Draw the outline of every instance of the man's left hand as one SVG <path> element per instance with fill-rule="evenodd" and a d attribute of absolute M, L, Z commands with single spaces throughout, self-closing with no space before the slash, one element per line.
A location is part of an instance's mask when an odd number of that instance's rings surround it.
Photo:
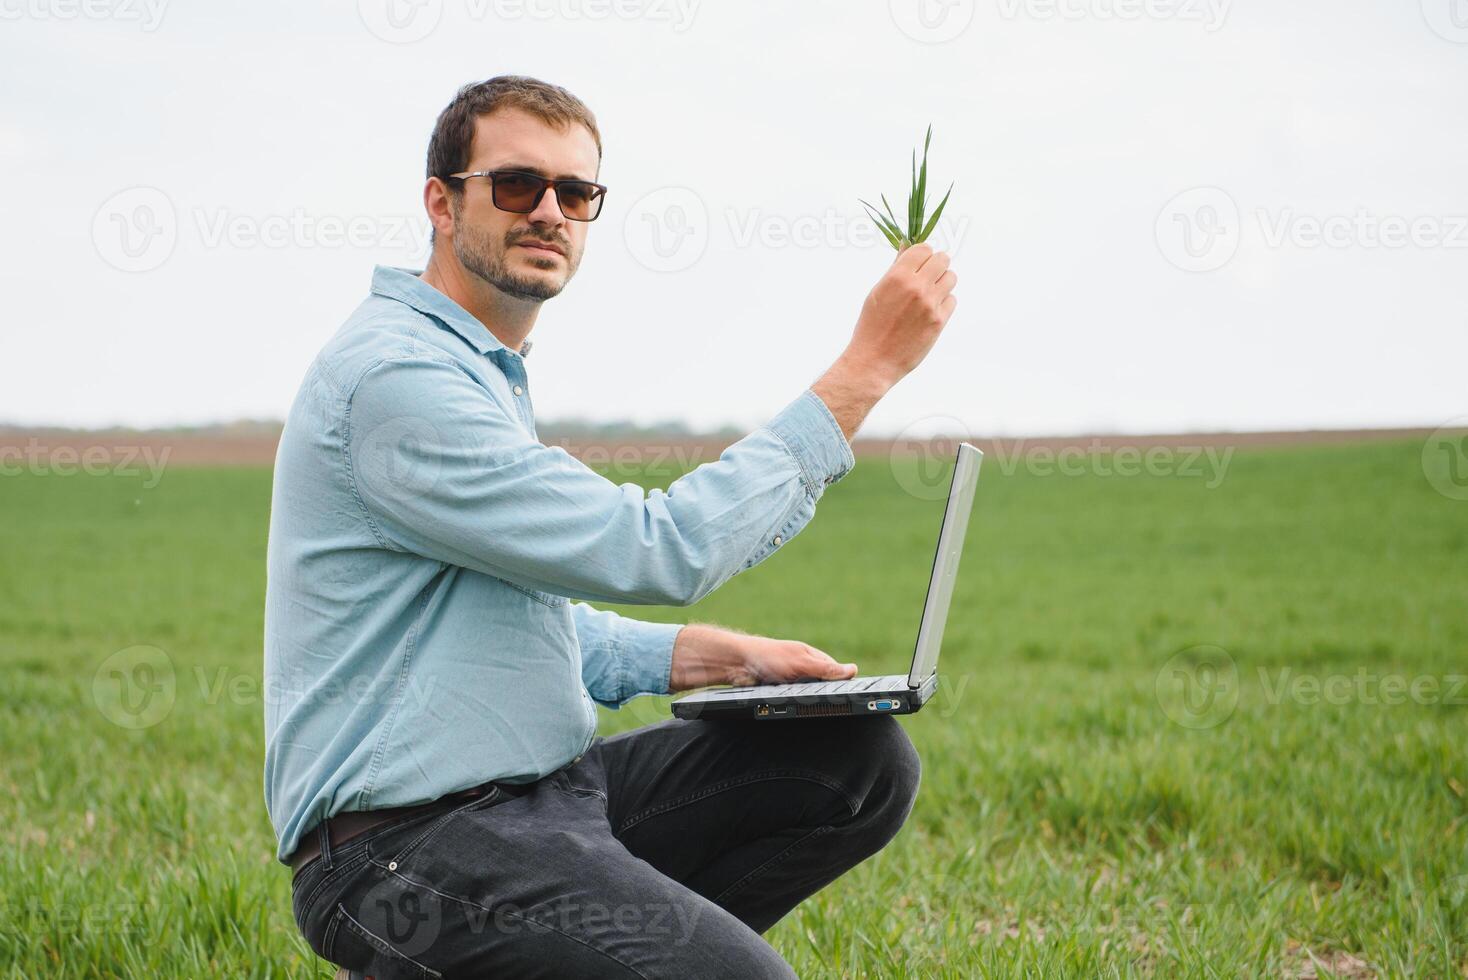
<path fill-rule="evenodd" d="M 734 631 L 700 624 L 689 624 L 679 631 L 673 648 L 670 687 L 673 692 L 714 685 L 743 686 L 811 680 L 843 680 L 857 675 L 855 663 L 839 663 L 826 653 L 803 642 L 748 635 Z"/>

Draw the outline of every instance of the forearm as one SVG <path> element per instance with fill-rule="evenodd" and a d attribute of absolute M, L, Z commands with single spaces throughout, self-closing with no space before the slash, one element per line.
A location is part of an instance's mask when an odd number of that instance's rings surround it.
<path fill-rule="evenodd" d="M 847 439 L 851 440 L 875 404 L 890 390 L 892 383 L 886 380 L 879 371 L 863 365 L 848 355 L 844 355 L 810 388 L 826 405 Z"/>
<path fill-rule="evenodd" d="M 745 654 L 739 640 L 745 634 L 705 624 L 688 624 L 680 630 L 674 642 L 670 680 L 670 690 L 679 691 L 708 686 L 735 683 L 734 676 L 747 670 Z"/>
<path fill-rule="evenodd" d="M 904 249 L 866 299 L 852 339 L 840 357 L 812 388 L 830 411 L 848 440 L 852 438 L 873 406 L 926 356 L 957 304 L 952 292 L 956 279 L 946 253 L 935 253 L 929 245 L 919 244 Z"/>

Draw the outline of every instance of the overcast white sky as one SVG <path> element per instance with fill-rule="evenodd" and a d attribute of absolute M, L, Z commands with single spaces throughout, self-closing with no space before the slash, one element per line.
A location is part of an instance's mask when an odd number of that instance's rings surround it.
<path fill-rule="evenodd" d="M 957 183 L 937 241 L 953 250 L 960 306 L 934 353 L 871 417 L 871 435 L 924 426 L 1006 434 L 1433 425 L 1468 412 L 1468 3 L 1463 0 L 764 0 L 366 0 L 324 4 L 222 0 L 0 0 L 0 163 L 0 360 L 0 421 L 148 425 L 284 416 L 308 360 L 366 293 L 373 263 L 421 266 L 426 236 L 420 202 L 426 136 L 458 84 L 512 71 L 564 84 L 590 105 L 602 126 L 609 197 L 575 281 L 542 311 L 529 364 L 539 416 L 758 424 L 815 378 L 843 346 L 865 295 L 892 257 L 856 200 L 905 195 L 909 154 L 932 122 L 931 183 Z"/>

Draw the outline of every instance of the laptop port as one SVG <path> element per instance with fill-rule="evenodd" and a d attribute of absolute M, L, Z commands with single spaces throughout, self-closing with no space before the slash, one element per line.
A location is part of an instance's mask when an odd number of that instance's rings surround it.
<path fill-rule="evenodd" d="M 897 710 L 901 705 L 900 699 L 895 699 L 884 698 L 872 700 L 868 704 L 868 711 L 890 711 Z"/>
<path fill-rule="evenodd" d="M 770 715 L 770 708 L 768 704 L 761 704 L 756 706 L 755 712 L 757 717 L 764 717 Z"/>

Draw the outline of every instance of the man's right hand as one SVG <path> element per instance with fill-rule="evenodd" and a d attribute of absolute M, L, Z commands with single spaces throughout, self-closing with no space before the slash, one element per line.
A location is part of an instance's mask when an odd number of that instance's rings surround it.
<path fill-rule="evenodd" d="M 952 292 L 957 280 L 947 253 L 936 251 L 924 242 L 902 250 L 867 297 L 848 348 L 812 389 L 826 404 L 849 440 L 873 406 L 898 382 L 922 362 L 950 318 L 958 300 Z"/>

